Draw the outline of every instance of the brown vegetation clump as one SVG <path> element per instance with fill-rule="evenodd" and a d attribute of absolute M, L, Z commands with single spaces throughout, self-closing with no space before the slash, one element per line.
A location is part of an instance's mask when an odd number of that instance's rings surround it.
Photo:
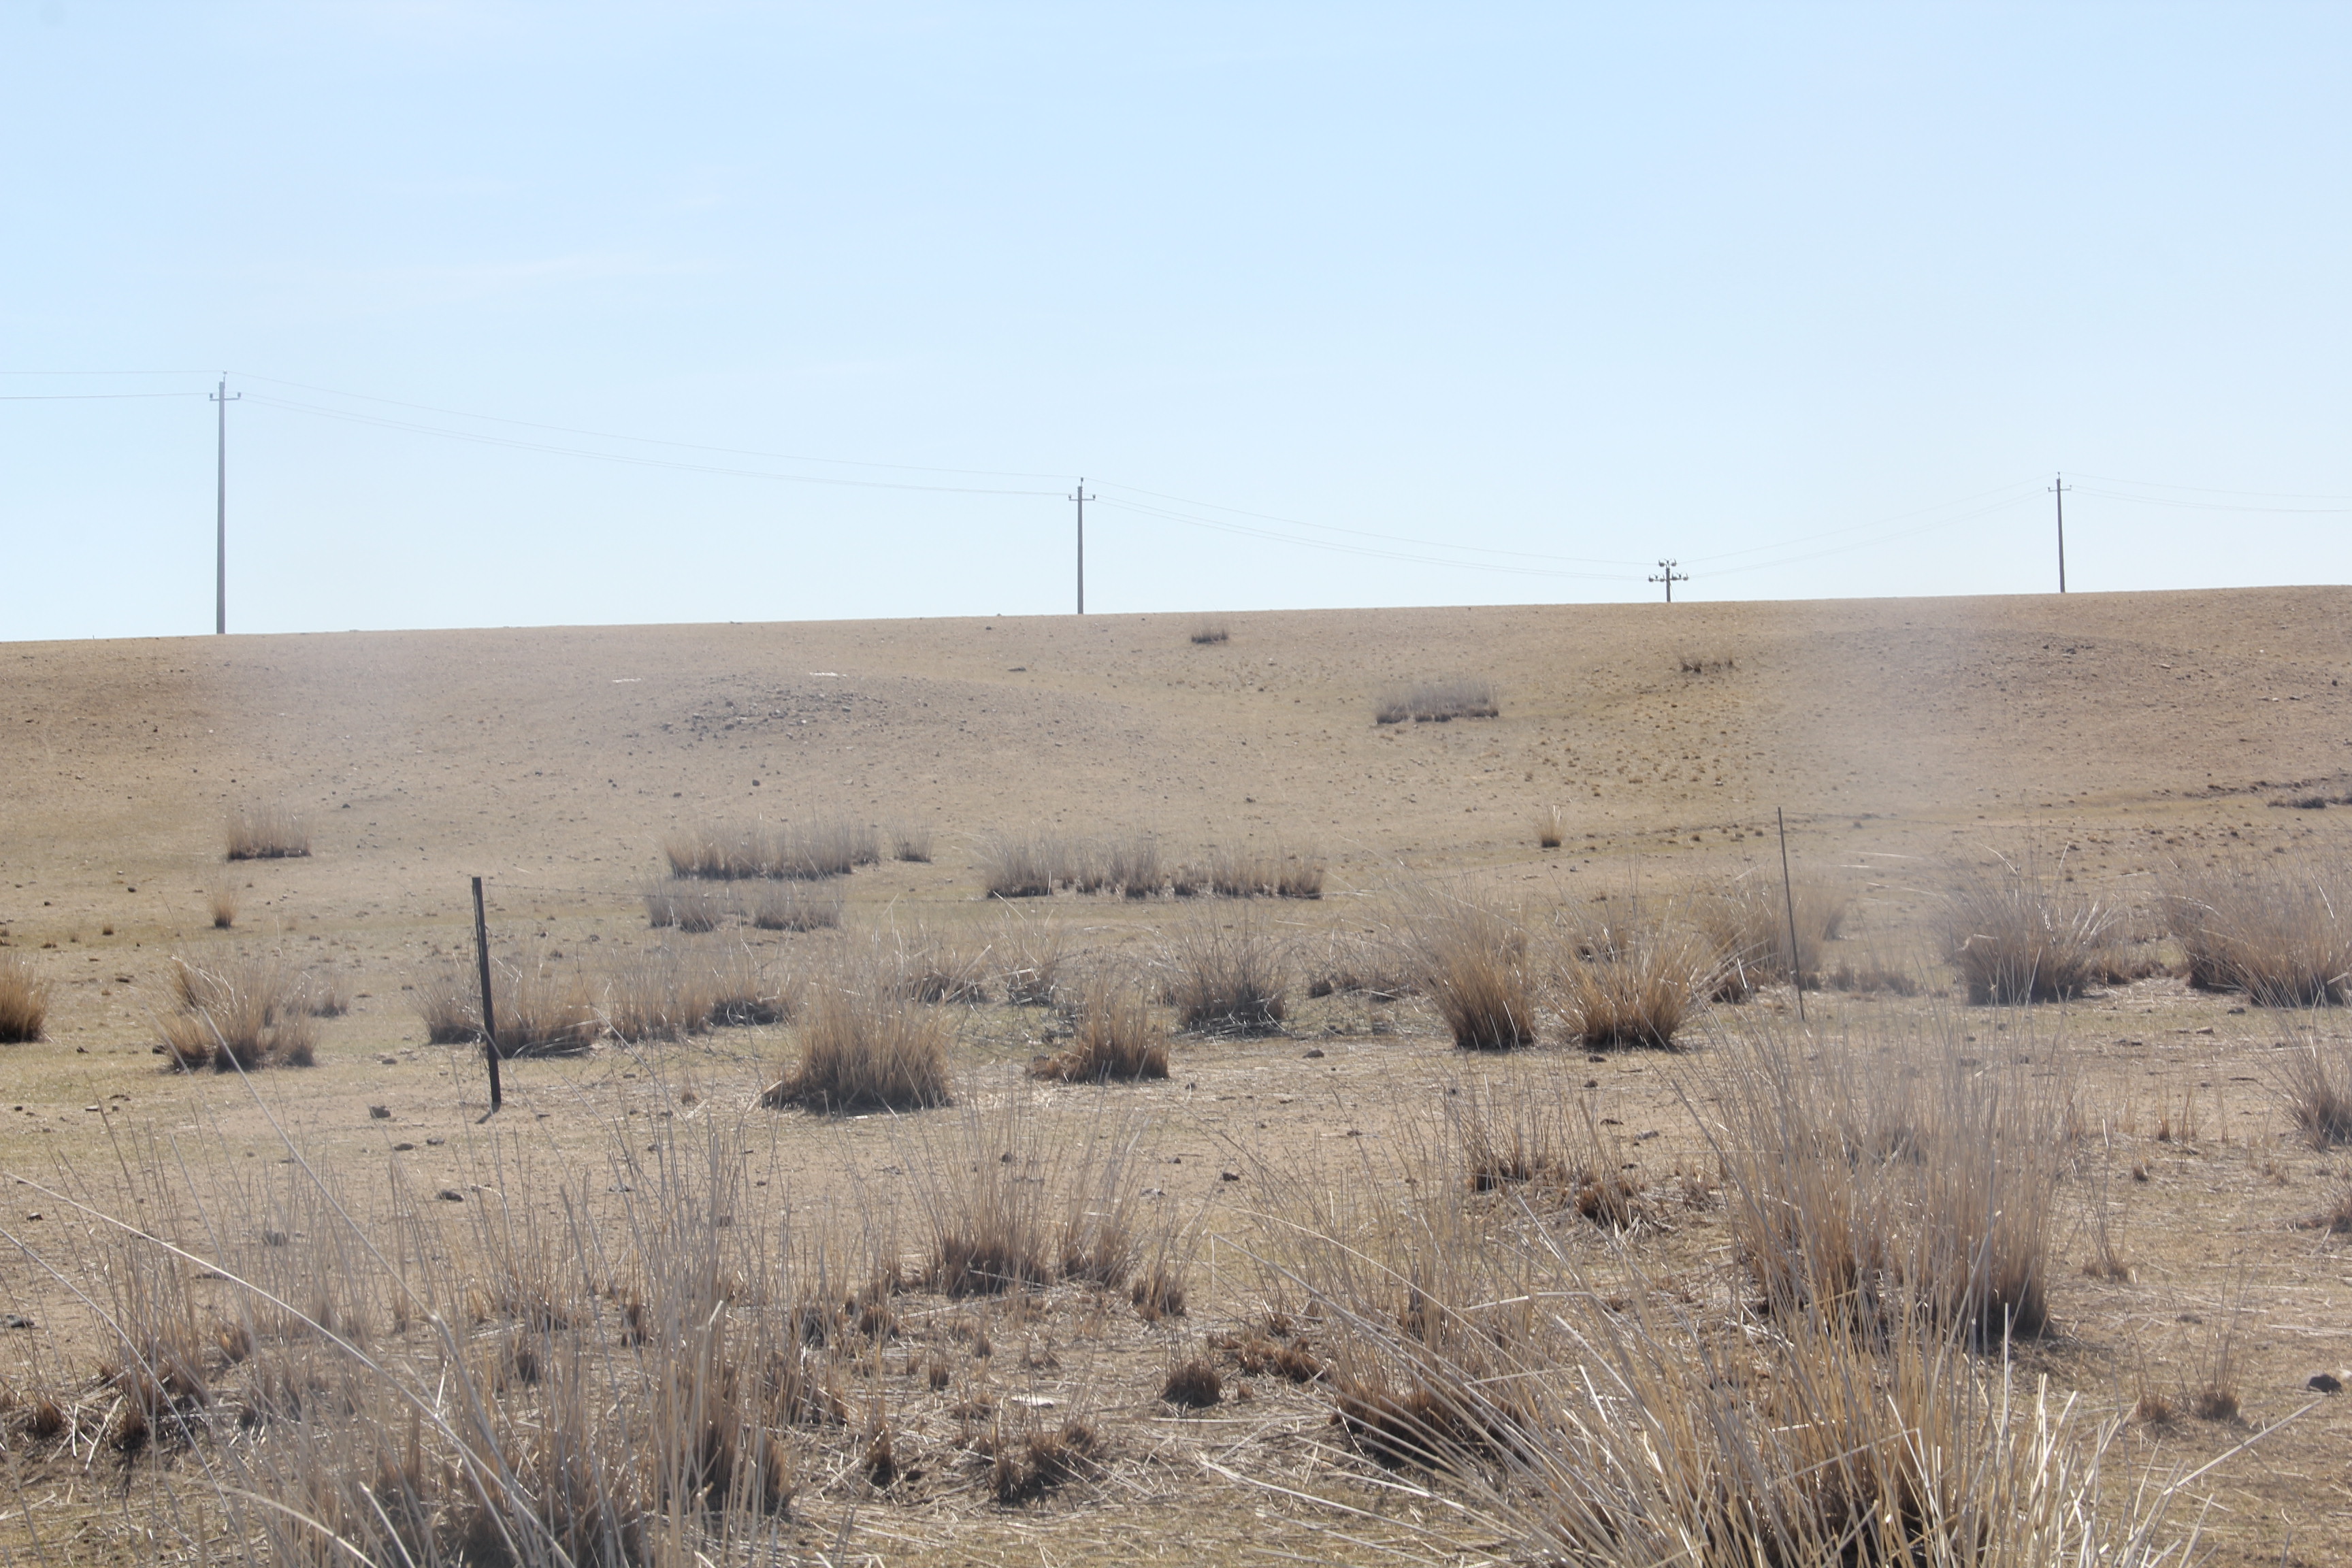
<path fill-rule="evenodd" d="M 301 818 L 282 804 L 272 802 L 240 805 L 231 812 L 226 828 L 226 858 L 232 861 L 252 859 L 309 857 L 310 850 L 309 832 Z"/>
<path fill-rule="evenodd" d="M 1444 722 L 1459 718 L 1494 718 L 1500 712 L 1491 683 L 1481 679 L 1459 678 L 1393 689 L 1382 694 L 1375 703 L 1375 720 L 1377 724 L 1393 724 L 1409 721 L 1418 722 Z"/>
<path fill-rule="evenodd" d="M 1761 984 L 1801 983 L 1810 990 L 1823 984 L 1824 948 L 1842 934 L 1851 900 L 1844 889 L 1819 881 L 1801 881 L 1785 888 L 1779 879 L 1750 874 L 1727 889 L 1699 901 L 1694 911 L 1696 922 L 1717 949 L 1718 976 L 1715 991 L 1717 1000 L 1745 1000 Z M 1793 902 L 1795 951 L 1790 948 Z"/>
<path fill-rule="evenodd" d="M 989 950 L 971 942 L 961 933 L 917 924 L 910 931 L 897 934 L 894 958 L 899 987 L 906 995 L 923 1003 L 980 1005 L 988 1001 Z"/>
<path fill-rule="evenodd" d="M 1500 910 L 1459 894 L 1431 894 L 1407 919 L 1418 987 L 1444 1021 L 1457 1047 L 1501 1051 L 1534 1043 L 1537 1035 L 1534 991 L 1527 969 L 1528 942 L 1524 929 Z"/>
<path fill-rule="evenodd" d="M 1167 1078 L 1170 1069 L 1166 1034 L 1151 1017 L 1146 999 L 1134 987 L 1106 977 L 1096 977 L 1083 986 L 1074 1009 L 1070 1042 L 1062 1051 L 1036 1061 L 1030 1068 L 1034 1076 L 1067 1082 L 1135 1081 Z"/>
<path fill-rule="evenodd" d="M 1957 868 L 1943 903 L 1947 952 L 1961 975 L 1970 1004 L 2011 1005 L 2076 997 L 2097 981 L 2117 931 L 2117 912 L 2088 894 L 2071 891 L 2055 872 L 2043 868 L 2032 855 L 2001 858 L 1993 867 Z"/>
<path fill-rule="evenodd" d="M 223 1071 L 276 1066 L 314 1066 L 319 1030 L 305 974 L 288 961 L 270 954 L 220 954 L 200 965 L 175 955 L 171 986 L 179 1009 L 157 1020 L 163 1052 L 184 1071 L 209 1066 Z"/>
<path fill-rule="evenodd" d="M 1311 851 L 1286 851 L 1278 844 L 1267 849 L 1239 848 L 1221 847 L 1212 851 L 1206 872 L 1207 889 L 1217 896 L 1234 898 L 1273 897 L 1311 900 L 1322 898 L 1325 867 L 1320 856 Z"/>
<path fill-rule="evenodd" d="M 1593 1050 L 1631 1047 L 1671 1047 L 1696 998 L 1712 991 L 1717 972 L 1715 956 L 1703 938 L 1670 921 L 1643 918 L 1638 912 L 1615 924 L 1593 921 L 1570 931 L 1559 959 L 1559 985 L 1569 1039 Z"/>
<path fill-rule="evenodd" d="M 501 960 L 492 961 L 492 1005 L 499 1054 L 504 1057 L 574 1054 L 590 1048 L 604 1028 L 587 975 L 580 968 L 535 962 L 527 967 Z M 433 1044 L 476 1044 L 483 1038 L 478 971 L 473 965 L 452 962 L 416 979 L 413 1003 Z"/>
<path fill-rule="evenodd" d="M 1070 855 L 1065 843 L 1055 836 L 1034 832 L 990 834 L 979 846 L 979 868 L 984 891 L 992 898 L 1007 899 L 1050 896 L 1056 883 L 1067 880 Z"/>
<path fill-rule="evenodd" d="M 952 1029 L 942 1014 L 912 1000 L 892 953 L 875 943 L 843 956 L 835 970 L 811 984 L 794 1028 L 801 1057 L 792 1071 L 763 1092 L 761 1103 L 772 1107 L 795 1105 L 835 1114 L 876 1110 L 909 1110 L 949 1103 L 951 1093 L 946 1050 Z"/>
<path fill-rule="evenodd" d="M 629 1044 L 679 1040 L 709 1028 L 717 1008 L 715 976 L 708 965 L 663 950 L 625 957 L 604 977 L 600 1015 L 605 1031 L 616 1039 Z M 502 1009 L 499 1020 L 502 1037 L 506 1029 Z"/>
<path fill-rule="evenodd" d="M 1552 805 L 1538 813 L 1534 830 L 1539 848 L 1552 849 L 1560 847 L 1568 835 L 1567 814 L 1559 805 Z"/>
<path fill-rule="evenodd" d="M 674 831 L 664 838 L 664 853 L 673 877 L 718 879 L 812 879 L 846 875 L 857 865 L 876 863 L 880 858 L 879 838 L 872 826 L 835 818 L 772 826 L 762 824 L 699 825 Z"/>
<path fill-rule="evenodd" d="M 929 863 L 933 857 L 933 834 L 929 826 L 904 821 L 892 825 L 888 836 L 892 858 L 901 862 Z"/>
<path fill-rule="evenodd" d="M 803 931 L 836 928 L 841 924 L 845 900 L 838 890 L 813 886 L 804 881 L 773 880 L 761 883 L 750 900 L 751 923 L 760 930 Z"/>
<path fill-rule="evenodd" d="M 696 933 L 711 931 L 736 911 L 732 901 L 712 888 L 691 879 L 674 879 L 667 884 L 649 889 L 645 896 L 650 926 Z"/>
<path fill-rule="evenodd" d="M 2181 874 L 2161 900 L 2167 923 L 2185 951 L 2190 984 L 2200 989 L 2240 991 L 2256 1005 L 2286 1007 L 2341 1005 L 2352 999 L 2352 880 L 2338 864 L 2306 862 L 2295 866 L 2239 865 Z"/>
<path fill-rule="evenodd" d="M 1229 626 L 1223 619 L 1211 617 L 1196 623 L 1190 635 L 1190 641 L 1196 645 L 1214 645 L 1228 642 L 1230 636 Z"/>
<path fill-rule="evenodd" d="M 1229 921 L 1202 918 L 1178 927 L 1168 942 L 1164 961 L 1169 972 L 1167 993 L 1184 1028 L 1205 1034 L 1261 1035 L 1278 1032 L 1286 1015 L 1287 956 L 1281 942 L 1268 931 L 1247 917 Z"/>
<path fill-rule="evenodd" d="M 43 1037 L 50 990 L 30 960 L 16 952 L 0 953 L 0 1043 L 10 1044 L 37 1041 Z"/>
<path fill-rule="evenodd" d="M 1162 1384 L 1160 1397 L 1163 1402 L 1194 1409 L 1213 1407 L 1221 1401 L 1223 1391 L 1223 1381 L 1213 1363 L 1205 1358 L 1196 1356 L 1181 1363 L 1171 1368 Z"/>
<path fill-rule="evenodd" d="M 234 883 L 224 880 L 215 883 L 207 892 L 207 910 L 213 928 L 220 930 L 233 929 L 239 908 L 238 890 Z"/>
<path fill-rule="evenodd" d="M 997 965 L 996 978 L 1007 1005 L 1016 1006 L 1051 1006 L 1058 1000 L 1070 956 L 1069 936 L 1062 924 L 1049 920 L 1031 920 L 1008 908 L 1005 920 L 999 923 L 989 947 Z"/>
<path fill-rule="evenodd" d="M 2280 1088 L 2293 1122 L 2313 1146 L 2324 1150 L 2352 1142 L 2352 1074 L 2347 1074 L 2341 1051 L 2324 1052 L 2315 1044 L 2290 1057 L 2280 1073 Z"/>

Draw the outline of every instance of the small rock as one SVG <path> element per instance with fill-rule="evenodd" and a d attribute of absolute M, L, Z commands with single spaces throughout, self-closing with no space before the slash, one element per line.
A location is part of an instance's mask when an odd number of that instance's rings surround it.
<path fill-rule="evenodd" d="M 438 1191 L 437 1197 L 442 1201 L 462 1204 L 465 1200 L 464 1194 L 455 1188 L 445 1188 Z"/>
<path fill-rule="evenodd" d="M 15 1312 L 0 1313 L 0 1330 L 31 1330 L 37 1327 L 36 1321 L 27 1316 Z"/>
<path fill-rule="evenodd" d="M 392 1113 L 387 1106 L 382 1105 L 371 1105 L 368 1109 L 369 1118 L 380 1120 L 390 1119 Z"/>
<path fill-rule="evenodd" d="M 436 1147 L 441 1146 L 446 1142 L 445 1139 L 439 1136 L 429 1136 L 425 1141 L 427 1147 Z"/>
<path fill-rule="evenodd" d="M 1319 1059 L 1325 1057 L 1325 1052 L 1319 1048 L 1310 1048 L 1303 1053 L 1304 1059 Z"/>
<path fill-rule="evenodd" d="M 2334 1394 L 2341 1392 L 2344 1385 L 2340 1378 L 2330 1373 L 2323 1372 L 2315 1374 L 2307 1380 L 2306 1389 L 2325 1394 Z"/>
<path fill-rule="evenodd" d="M 1229 1183 L 1237 1183 L 1242 1179 L 1240 1174 L 1233 1170 L 1221 1171 L 1221 1180 Z"/>
<path fill-rule="evenodd" d="M 380 1064 L 387 1066 L 397 1066 L 400 1060 L 396 1056 L 390 1054 L 380 1054 L 378 1058 Z"/>
<path fill-rule="evenodd" d="M 393 1145 L 394 1152 L 412 1152 L 415 1146 L 413 1142 L 402 1142 Z"/>

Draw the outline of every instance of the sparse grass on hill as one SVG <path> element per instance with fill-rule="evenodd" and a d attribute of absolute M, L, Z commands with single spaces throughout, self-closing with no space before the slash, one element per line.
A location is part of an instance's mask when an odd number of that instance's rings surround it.
<path fill-rule="evenodd" d="M 38 1041 L 43 1036 L 50 995 L 48 984 L 29 959 L 17 952 L 0 953 L 0 1045 Z"/>
<path fill-rule="evenodd" d="M 1375 722 L 1381 725 L 1406 722 L 1444 722 L 1460 718 L 1496 718 L 1500 711 L 1491 682 L 1480 679 L 1464 678 L 1419 683 L 1385 691 L 1374 703 Z"/>
<path fill-rule="evenodd" d="M 308 827 L 298 815 L 280 802 L 242 804 L 231 811 L 226 828 L 225 858 L 230 861 L 306 857 L 311 853 Z"/>

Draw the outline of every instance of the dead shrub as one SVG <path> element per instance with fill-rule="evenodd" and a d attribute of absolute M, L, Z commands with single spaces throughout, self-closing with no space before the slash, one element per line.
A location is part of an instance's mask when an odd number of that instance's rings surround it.
<path fill-rule="evenodd" d="M 997 980 L 1006 1004 L 1014 1006 L 1051 1006 L 1058 1000 L 1070 956 L 1069 938 L 1064 926 L 1049 920 L 1032 920 L 1007 907 L 1005 919 L 997 925 L 989 948 L 997 963 Z"/>
<path fill-rule="evenodd" d="M 1555 1096 L 1549 1102 L 1534 1095 L 1507 1095 L 1465 1082 L 1445 1097 L 1444 1110 L 1452 1160 L 1471 1194 L 1508 1193 L 1513 1202 L 1574 1213 L 1609 1231 L 1631 1230 L 1643 1206 L 1637 1185 L 1624 1175 L 1625 1152 L 1615 1139 L 1605 1136 L 1589 1103 L 1573 1109 Z"/>
<path fill-rule="evenodd" d="M 951 1097 L 946 1048 L 952 1030 L 940 1013 L 912 1001 L 894 953 L 870 942 L 842 955 L 833 970 L 810 984 L 805 1004 L 795 1026 L 801 1058 L 790 1073 L 762 1092 L 761 1103 L 771 1107 L 795 1105 L 835 1114 L 871 1110 L 908 1110 L 947 1104 Z"/>
<path fill-rule="evenodd" d="M 712 973 L 706 964 L 664 950 L 626 956 L 612 967 L 604 978 L 599 1012 L 604 1030 L 618 1040 L 632 1044 L 681 1040 L 709 1027 L 717 1002 Z M 499 1007 L 499 1034 L 506 1035 L 506 1022 L 503 1008 Z M 494 990 L 494 1008 L 499 1005 Z"/>
<path fill-rule="evenodd" d="M 2011 1005 L 2072 998 L 2091 986 L 2118 928 L 2117 911 L 2088 894 L 2071 891 L 2054 870 L 2046 869 L 2030 852 L 2012 859 L 2002 856 L 1992 867 L 1955 867 L 1944 901 L 1943 917 L 1948 957 L 1960 973 L 1970 1004 Z"/>
<path fill-rule="evenodd" d="M 1381 725 L 1406 722 L 1444 722 L 1460 718 L 1494 718 L 1500 712 L 1491 682 L 1475 678 L 1459 678 L 1419 683 L 1385 691 L 1375 702 L 1375 722 Z"/>
<path fill-rule="evenodd" d="M 237 888 L 231 882 L 222 881 L 215 883 L 207 892 L 207 910 L 213 928 L 220 930 L 233 929 L 239 907 L 239 896 Z"/>
<path fill-rule="evenodd" d="M 751 898 L 751 923 L 760 930 L 802 931 L 837 928 L 841 923 L 845 907 L 844 896 L 836 889 L 815 887 L 800 880 L 763 881 Z"/>
<path fill-rule="evenodd" d="M 302 973 L 284 958 L 266 953 L 221 953 L 197 964 L 182 956 L 174 956 L 171 988 L 180 1009 L 156 1021 L 163 1050 L 183 1071 L 208 1066 L 223 1071 L 277 1066 L 313 1066 L 319 1032 Z"/>
<path fill-rule="evenodd" d="M 1168 994 L 1184 1028 L 1203 1034 L 1262 1035 L 1278 1032 L 1286 1015 L 1288 956 L 1281 942 L 1254 920 L 1244 917 L 1229 921 L 1202 918 L 1179 926 L 1169 939 L 1163 961 L 1169 973 Z"/>
<path fill-rule="evenodd" d="M 1307 978 L 1307 994 L 1311 998 L 1353 994 L 1374 1002 L 1388 1002 L 1416 993 L 1420 986 L 1412 943 L 1396 940 L 1392 931 L 1342 926 L 1328 930 L 1305 943 L 1299 965 Z"/>
<path fill-rule="evenodd" d="M 1420 989 L 1445 1023 L 1457 1047 L 1503 1051 L 1533 1043 L 1537 1036 L 1534 994 L 1527 970 L 1528 940 L 1519 924 L 1497 909 L 1457 893 L 1430 892 L 1416 900 L 1406 919 Z"/>
<path fill-rule="evenodd" d="M 1164 1318 L 1186 1315 L 1187 1291 L 1182 1274 L 1171 1262 L 1164 1258 L 1156 1260 L 1136 1277 L 1130 1290 L 1130 1303 L 1146 1322 L 1158 1322 Z"/>
<path fill-rule="evenodd" d="M 1540 848 L 1552 849 L 1561 847 L 1568 832 L 1567 813 L 1562 806 L 1553 805 L 1546 808 L 1538 814 L 1535 825 L 1536 838 Z"/>
<path fill-rule="evenodd" d="M 933 832 L 928 825 L 901 822 L 892 826 L 888 835 L 892 858 L 900 862 L 929 863 L 933 857 Z"/>
<path fill-rule="evenodd" d="M 301 818 L 282 803 L 245 803 L 232 809 L 226 826 L 226 858 L 231 861 L 307 857 L 311 853 L 308 830 Z"/>
<path fill-rule="evenodd" d="M 1223 644 L 1229 640 L 1230 633 L 1227 624 L 1220 618 L 1207 618 L 1196 623 L 1190 634 L 1190 641 L 1196 645 L 1211 645 Z"/>
<path fill-rule="evenodd" d="M 988 999 L 989 950 L 961 933 L 918 924 L 911 931 L 897 935 L 895 959 L 900 989 L 911 999 L 929 1004 L 984 1004 Z"/>
<path fill-rule="evenodd" d="M 1010 1507 L 1028 1502 L 1067 1482 L 1087 1479 L 1097 1473 L 1106 1445 L 1091 1425 L 1074 1419 L 1055 1429 L 1034 1431 L 1022 1437 L 1008 1435 L 1000 1427 L 978 1446 L 991 1461 L 988 1476 L 990 1489 L 998 1502 Z"/>
<path fill-rule="evenodd" d="M 1217 896 L 1234 898 L 1276 897 L 1312 900 L 1321 898 L 1326 868 L 1319 855 L 1310 851 L 1286 851 L 1278 844 L 1267 848 L 1221 847 L 1212 850 L 1205 876 L 1208 889 Z"/>
<path fill-rule="evenodd" d="M 1169 1052 L 1165 1032 L 1152 1020 L 1145 997 L 1132 986 L 1107 977 L 1095 977 L 1082 988 L 1073 1013 L 1071 1043 L 1061 1052 L 1039 1059 L 1030 1068 L 1033 1076 L 1069 1082 L 1135 1081 L 1168 1078 Z"/>
<path fill-rule="evenodd" d="M 2167 924 L 2185 950 L 2190 984 L 2200 989 L 2240 991 L 2256 1005 L 2286 1007 L 2341 1005 L 2352 998 L 2352 883 L 2339 863 L 2305 860 L 2293 866 L 2244 863 L 2178 874 L 2161 900 Z"/>
<path fill-rule="evenodd" d="M 0 1045 L 38 1041 L 43 1037 L 49 998 L 49 985 L 28 959 L 16 952 L 0 953 Z"/>
<path fill-rule="evenodd" d="M 709 1020 L 713 1026 L 768 1026 L 786 1022 L 793 1016 L 797 996 L 790 979 L 776 975 L 748 948 L 737 947 L 711 965 L 708 982 Z"/>

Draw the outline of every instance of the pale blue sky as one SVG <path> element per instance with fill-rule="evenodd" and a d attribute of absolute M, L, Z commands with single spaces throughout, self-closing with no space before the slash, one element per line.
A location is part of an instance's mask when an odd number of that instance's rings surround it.
<path fill-rule="evenodd" d="M 0 638 L 125 636 L 211 629 L 214 372 L 231 374 L 232 630 L 1064 612 L 1070 607 L 1071 482 L 1087 476 L 1090 610 L 1641 599 L 1658 556 L 1684 562 L 1689 599 L 2043 591 L 2054 585 L 2048 479 L 2068 470 L 2070 586 L 2089 590 L 2352 580 L 2351 9 L 2339 5 L 1018 5 L 0 0 L 0 535 L 9 566 Z M 26 402 L 27 394 L 195 394 Z"/>

